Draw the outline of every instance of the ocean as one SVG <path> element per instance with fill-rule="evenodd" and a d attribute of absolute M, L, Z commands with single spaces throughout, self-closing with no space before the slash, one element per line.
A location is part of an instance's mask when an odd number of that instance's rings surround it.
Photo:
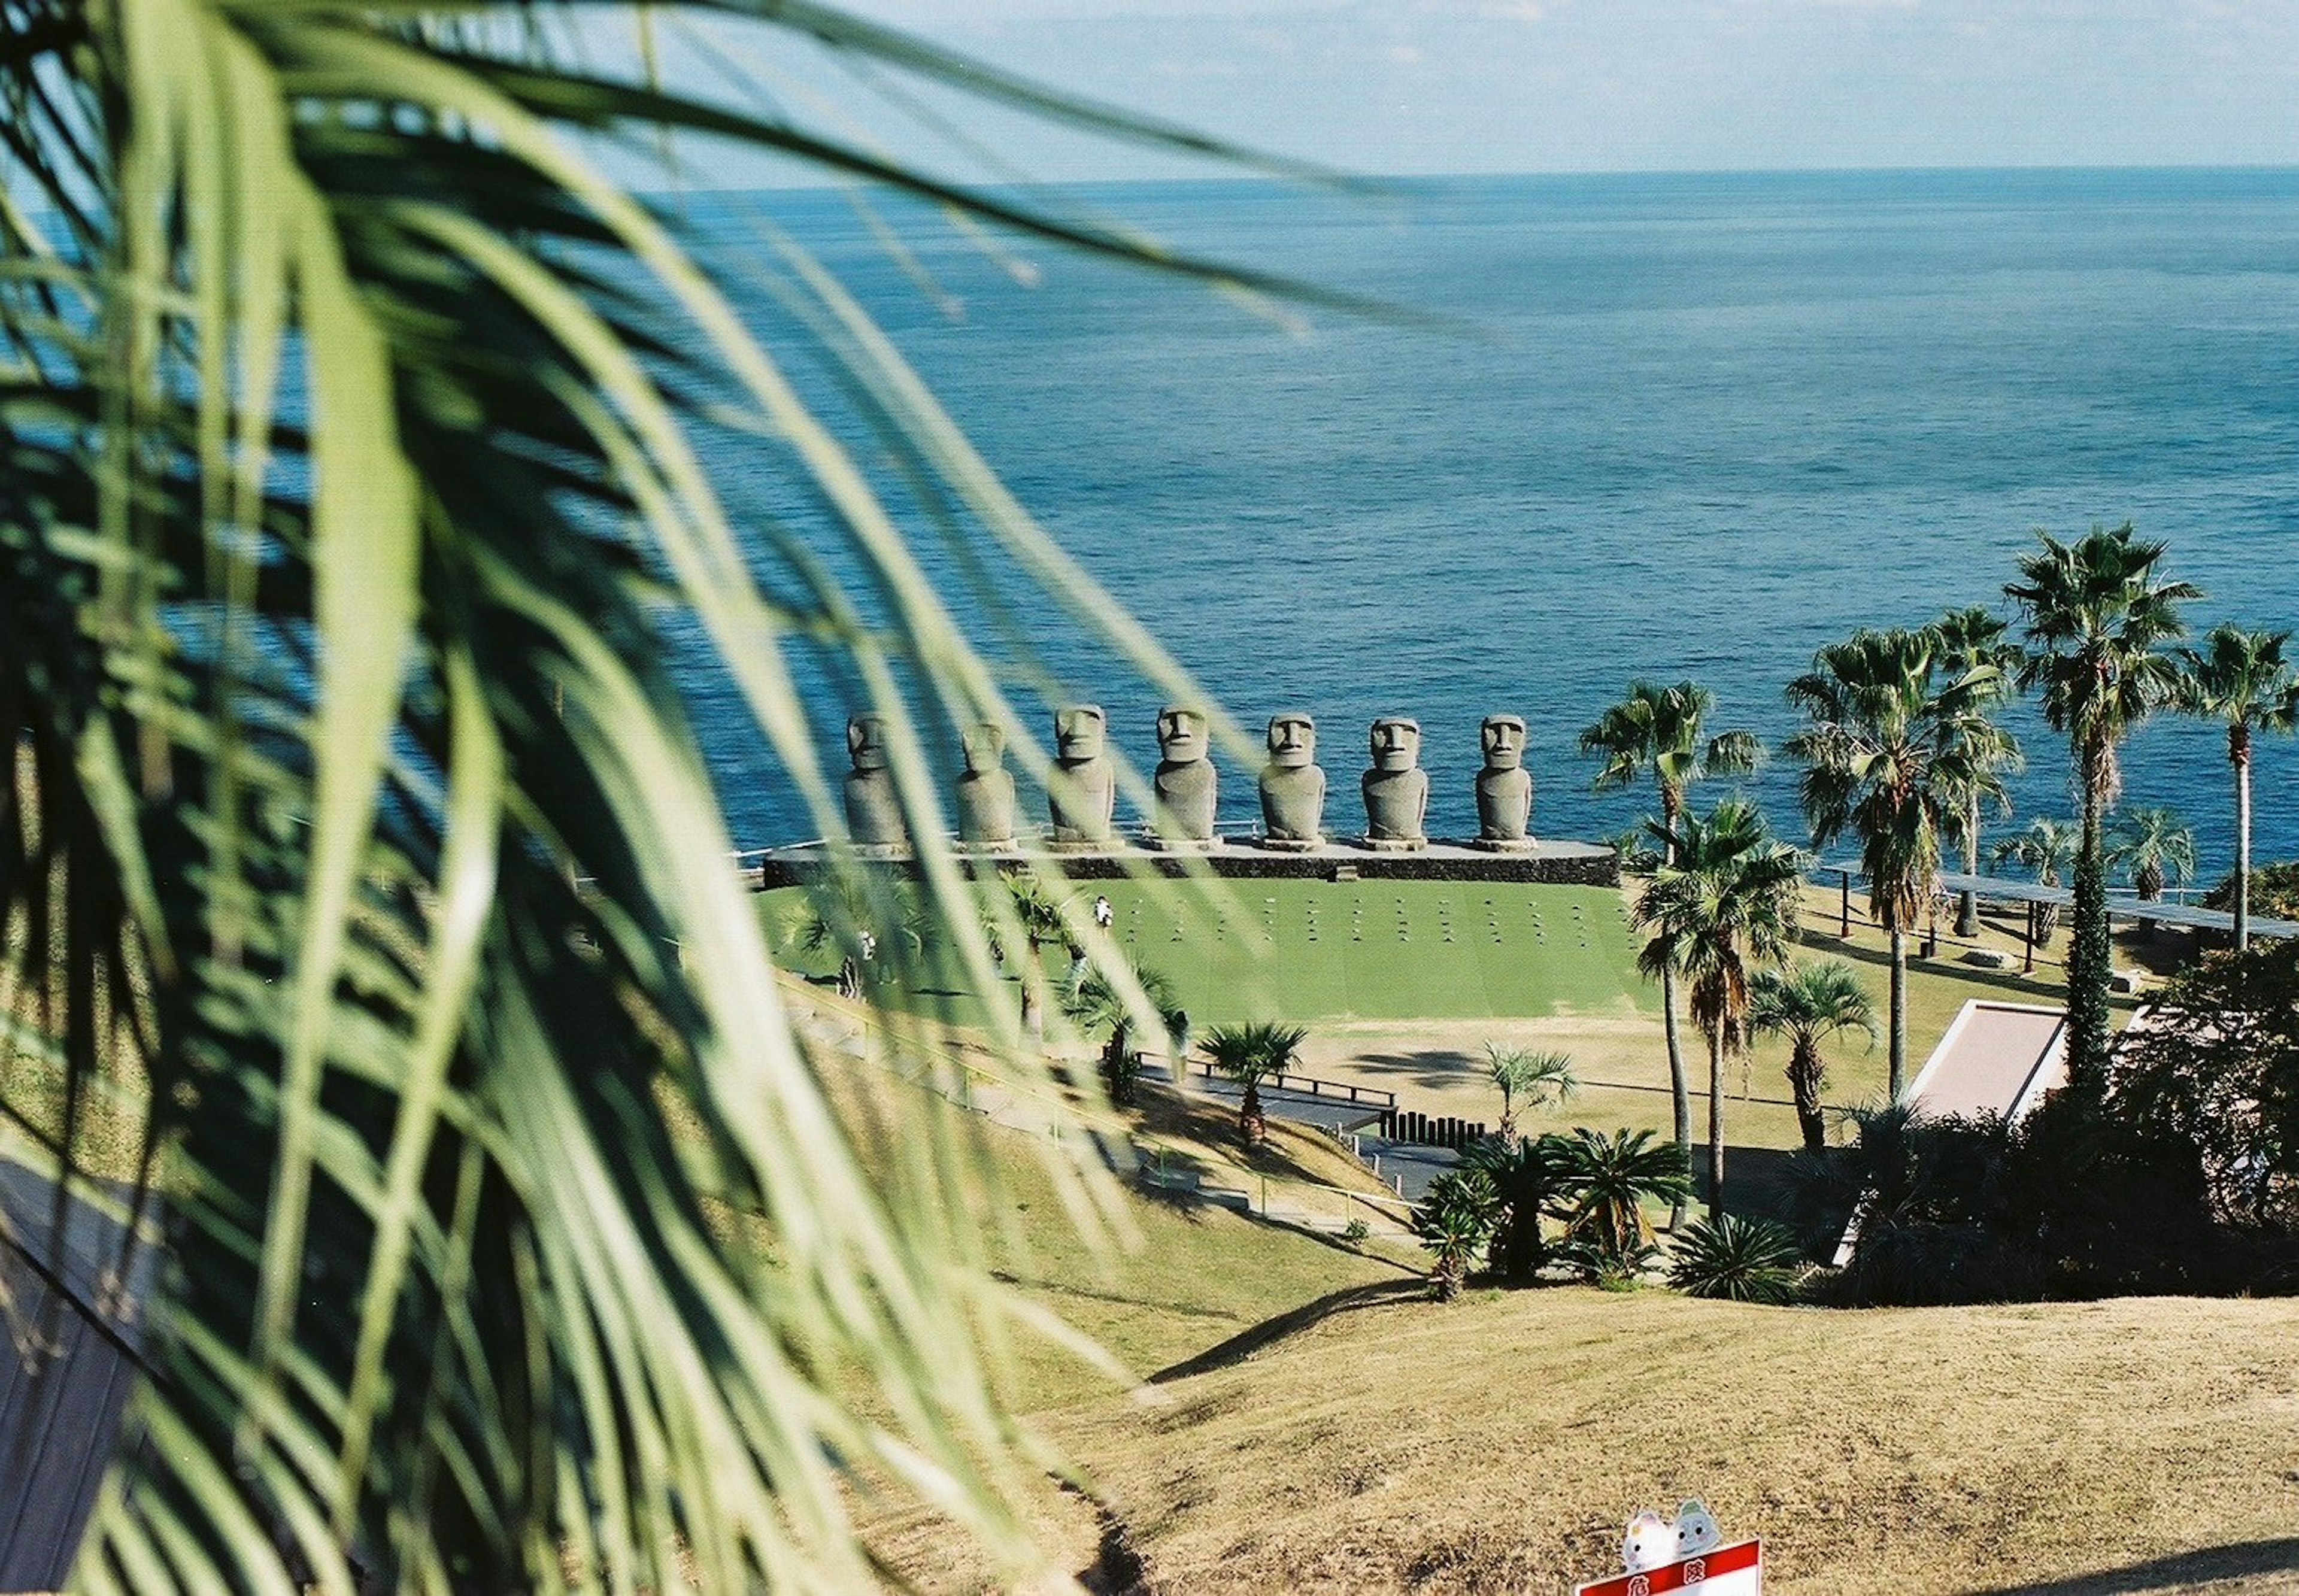
<path fill-rule="evenodd" d="M 901 261 L 842 199 L 825 192 L 743 196 L 834 268 L 879 319 L 1018 496 L 1249 728 L 1293 707 L 1317 717 L 1333 829 L 1353 828 L 1367 721 L 1394 712 L 1422 722 L 1434 833 L 1472 832 L 1479 719 L 1506 710 L 1526 717 L 1540 835 L 1615 836 L 1650 807 L 1647 792 L 1596 794 L 1573 740 L 1636 677 L 1703 681 L 1720 699 L 1719 722 L 1778 741 L 1794 724 L 1780 691 L 1819 646 L 1864 625 L 1915 625 L 1952 605 L 1994 605 L 2038 528 L 2063 536 L 2128 520 L 2171 545 L 2166 570 L 2207 589 L 2193 624 L 2299 625 L 2299 171 L 2088 170 L 1553 177 L 1406 183 L 1374 199 L 1251 182 L 1113 185 L 1083 195 L 1094 207 L 1183 246 L 1446 318 L 1440 329 L 1314 312 L 1307 337 L 1201 287 L 1027 245 L 1033 287 L 927 210 L 886 212 L 913 258 Z M 2173 804 L 2195 827 L 2206 881 L 2231 864 L 2231 796 L 2220 730 L 2167 717 L 2129 745 L 2125 804 Z M 807 824 L 724 685 L 698 665 L 689 674 L 701 736 L 742 844 L 794 841 Z M 1104 706 L 1126 752 L 1153 763 L 1156 695 L 1034 602 L 1023 603 L 1022 630 L 1065 688 Z M 2261 859 L 2299 856 L 2299 742 L 2272 739 L 2259 751 L 2255 840 Z M 2014 786 L 2021 816 L 2072 811 L 2064 751 L 2026 705 L 2012 716 L 2032 756 Z M 768 459 L 715 458 L 803 540 L 808 511 Z M 1803 841 L 1792 768 L 1776 763 L 1747 784 L 1783 834 Z M 800 662 L 831 748 L 847 706 L 835 679 Z M 1224 760 L 1224 819 L 1255 817 L 1254 769 Z M 790 333 L 762 301 L 751 307 L 771 345 Z"/>

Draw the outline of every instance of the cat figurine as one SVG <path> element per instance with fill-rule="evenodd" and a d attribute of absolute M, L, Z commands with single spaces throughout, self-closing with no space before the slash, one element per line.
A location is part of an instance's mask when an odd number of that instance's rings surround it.
<path fill-rule="evenodd" d="M 1700 1499 L 1688 1499 L 1681 1503 L 1675 1520 L 1677 1544 L 1675 1555 L 1678 1559 L 1699 1556 L 1715 1549 L 1723 1542 L 1721 1529 Z"/>
<path fill-rule="evenodd" d="M 1647 1509 L 1637 1513 L 1628 1523 L 1623 1546 L 1625 1572 L 1634 1574 L 1656 1569 L 1678 1560 L 1679 1527 L 1655 1511 Z"/>

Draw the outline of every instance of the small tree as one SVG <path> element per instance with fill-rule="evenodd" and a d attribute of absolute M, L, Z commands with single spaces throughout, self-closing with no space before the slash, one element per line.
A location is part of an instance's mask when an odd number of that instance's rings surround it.
<path fill-rule="evenodd" d="M 1569 1239 L 1598 1259 L 1618 1261 L 1631 1258 L 1650 1245 L 1654 1232 L 1643 1209 L 1648 1201 L 1676 1203 L 1689 1197 L 1692 1185 L 1688 1160 L 1674 1143 L 1659 1141 L 1653 1131 L 1621 1129 L 1609 1136 L 1588 1127 L 1578 1127 L 1558 1143 L 1556 1151 L 1567 1201 L 1566 1233 Z"/>
<path fill-rule="evenodd" d="M 1549 1259 L 1549 1248 L 1542 1226 L 1544 1218 L 1558 1209 L 1573 1189 L 1567 1137 L 1547 1135 L 1506 1143 L 1496 1139 L 1482 1140 L 1468 1151 L 1463 1164 L 1483 1173 L 1496 1193 L 1498 1207 L 1490 1254 L 1490 1267 L 1498 1276 L 1515 1284 L 1531 1281 Z"/>
<path fill-rule="evenodd" d="M 1672 1249 L 1669 1270 L 1670 1284 L 1686 1295 L 1779 1307 L 1793 1301 L 1803 1259 L 1793 1234 L 1780 1225 L 1727 1215 L 1717 1220 L 1695 1222 Z"/>
<path fill-rule="evenodd" d="M 1561 1052 L 1540 1052 L 1488 1042 L 1484 1045 L 1488 1076 L 1502 1095 L 1502 1110 L 1498 1126 L 1499 1140 L 1513 1149 L 1519 1140 L 1516 1121 L 1518 1105 L 1533 1110 L 1572 1098 L 1579 1085 L 1570 1056 Z"/>
<path fill-rule="evenodd" d="M 2128 874 L 2141 901 L 2161 901 L 2167 885 L 2183 885 L 2194 876 L 2195 866 L 2194 833 L 2175 809 L 2159 806 L 2133 809 L 2121 816 L 2109 838 L 2107 857 L 2112 865 Z"/>
<path fill-rule="evenodd" d="M 1205 1037 L 1204 1049 L 1216 1068 L 1241 1084 L 1240 1133 L 1248 1146 L 1259 1146 L 1267 1140 L 1266 1118 L 1259 1090 L 1262 1081 L 1286 1072 L 1295 1060 L 1299 1047 L 1307 1035 L 1307 1027 L 1265 1021 L 1216 1027 Z"/>
<path fill-rule="evenodd" d="M 2076 859 L 2079 832 L 2074 822 L 2038 815 L 2021 832 L 1998 843 L 1990 854 L 1996 866 L 2015 865 L 2030 871 L 2040 886 L 2061 886 Z M 2061 914 L 2057 903 L 2038 903 L 2034 915 L 2038 943 L 2048 945 Z"/>
<path fill-rule="evenodd" d="M 1482 1170 L 1465 1167 L 1437 1176 L 1410 1218 L 1410 1226 L 1432 1258 L 1431 1295 L 1440 1301 L 1456 1298 L 1470 1267 L 1492 1234 L 1500 1202 Z"/>
<path fill-rule="evenodd" d="M 1185 1043 L 1186 1016 L 1175 1000 L 1172 985 L 1161 974 L 1146 968 L 1134 973 L 1133 983 L 1139 998 L 1100 968 L 1090 968 L 1075 985 L 1063 990 L 1062 1005 L 1067 1021 L 1086 1039 L 1101 1039 L 1100 1069 L 1106 1094 L 1115 1106 L 1132 1106 L 1141 1070 L 1140 1055 L 1130 1044 L 1139 1022 L 1153 1016 L 1177 1050 Z"/>
<path fill-rule="evenodd" d="M 995 925 L 1011 924 L 1023 942 L 1025 952 L 1017 974 L 1021 987 L 1021 1022 L 1025 1034 L 1033 1041 L 1043 1039 L 1047 984 L 1043 960 L 1044 950 L 1050 945 L 1075 952 L 1079 945 L 1063 910 L 1035 877 L 1014 874 L 1001 877 L 1008 898 L 1006 903 L 990 905 Z"/>
<path fill-rule="evenodd" d="M 1864 1032 L 1872 1046 L 1877 1032 L 1872 1004 L 1849 964 L 1831 960 L 1758 972 L 1753 985 L 1749 1023 L 1754 1031 L 1784 1035 L 1790 1041 L 1791 1053 L 1787 1070 L 1805 1146 L 1816 1152 L 1827 1144 L 1821 1095 L 1827 1079 L 1820 1046 L 1826 1039 L 1851 1029 Z"/>

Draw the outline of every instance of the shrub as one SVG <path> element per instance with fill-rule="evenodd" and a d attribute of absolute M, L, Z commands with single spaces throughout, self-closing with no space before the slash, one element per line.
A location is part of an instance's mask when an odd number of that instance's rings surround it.
<path fill-rule="evenodd" d="M 1481 1170 L 1465 1167 L 1438 1176 L 1411 1216 L 1410 1226 L 1432 1258 L 1431 1295 L 1442 1301 L 1456 1297 L 1473 1261 L 1490 1239 L 1501 1205 L 1490 1182 Z"/>
<path fill-rule="evenodd" d="M 1801 1254 L 1794 1235 L 1781 1226 L 1766 1221 L 1746 1219 L 1727 1214 L 1714 1221 L 1695 1221 L 1675 1243 L 1669 1267 L 1669 1284 L 1690 1296 L 1779 1306 L 1794 1301 L 1801 1268 Z"/>

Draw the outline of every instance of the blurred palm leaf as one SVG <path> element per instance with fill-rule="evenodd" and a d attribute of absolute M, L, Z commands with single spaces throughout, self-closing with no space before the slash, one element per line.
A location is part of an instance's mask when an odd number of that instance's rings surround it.
<path fill-rule="evenodd" d="M 11 614 L 0 635 L 0 705 L 17 763 L 0 800 L 5 1012 L 29 1027 L 59 1113 L 12 1089 L 6 1109 L 60 1174 L 100 1165 L 156 1204 L 171 1263 L 147 1344 L 150 1367 L 81 1559 L 91 1589 L 408 1589 L 854 1588 L 877 1576 L 852 1532 L 853 1489 L 893 1492 L 948 1511 L 1020 1573 L 1032 1556 L 1013 1506 L 1016 1433 L 986 1394 L 1001 1311 L 973 1271 L 974 1150 L 925 1094 L 873 1085 L 867 1143 L 840 1110 L 842 1062 L 807 1046 L 784 995 L 665 661 L 665 612 L 691 614 L 759 726 L 761 763 L 835 836 L 838 813 L 785 650 L 803 640 L 886 728 L 909 830 L 942 835 L 933 751 L 974 720 L 996 720 L 1028 760 L 1043 754 L 898 532 L 898 512 L 728 301 L 683 229 L 598 166 L 704 136 L 884 184 L 1037 236 L 1256 290 L 1290 286 L 1190 262 L 1037 197 L 969 188 L 805 127 L 768 104 L 716 103 L 578 64 L 603 53 L 569 4 L 17 0 L 0 9 L 0 538 Z M 782 238 L 755 266 L 801 338 L 960 537 L 1000 548 L 1158 681 L 1186 693 L 1182 675 L 1020 512 L 851 298 Z M 652 16 L 692 14 L 1075 124 L 1199 153 L 1226 153 L 812 5 L 656 3 Z M 946 966 L 997 994 L 977 889 L 931 848 L 917 888 Z M 732 441 L 821 509 L 803 528 L 733 512 L 704 460 Z M 895 908 L 891 884 L 850 862 L 819 900 L 850 920 Z M 89 1127 L 125 1119 L 127 1150 L 105 1153 Z"/>

